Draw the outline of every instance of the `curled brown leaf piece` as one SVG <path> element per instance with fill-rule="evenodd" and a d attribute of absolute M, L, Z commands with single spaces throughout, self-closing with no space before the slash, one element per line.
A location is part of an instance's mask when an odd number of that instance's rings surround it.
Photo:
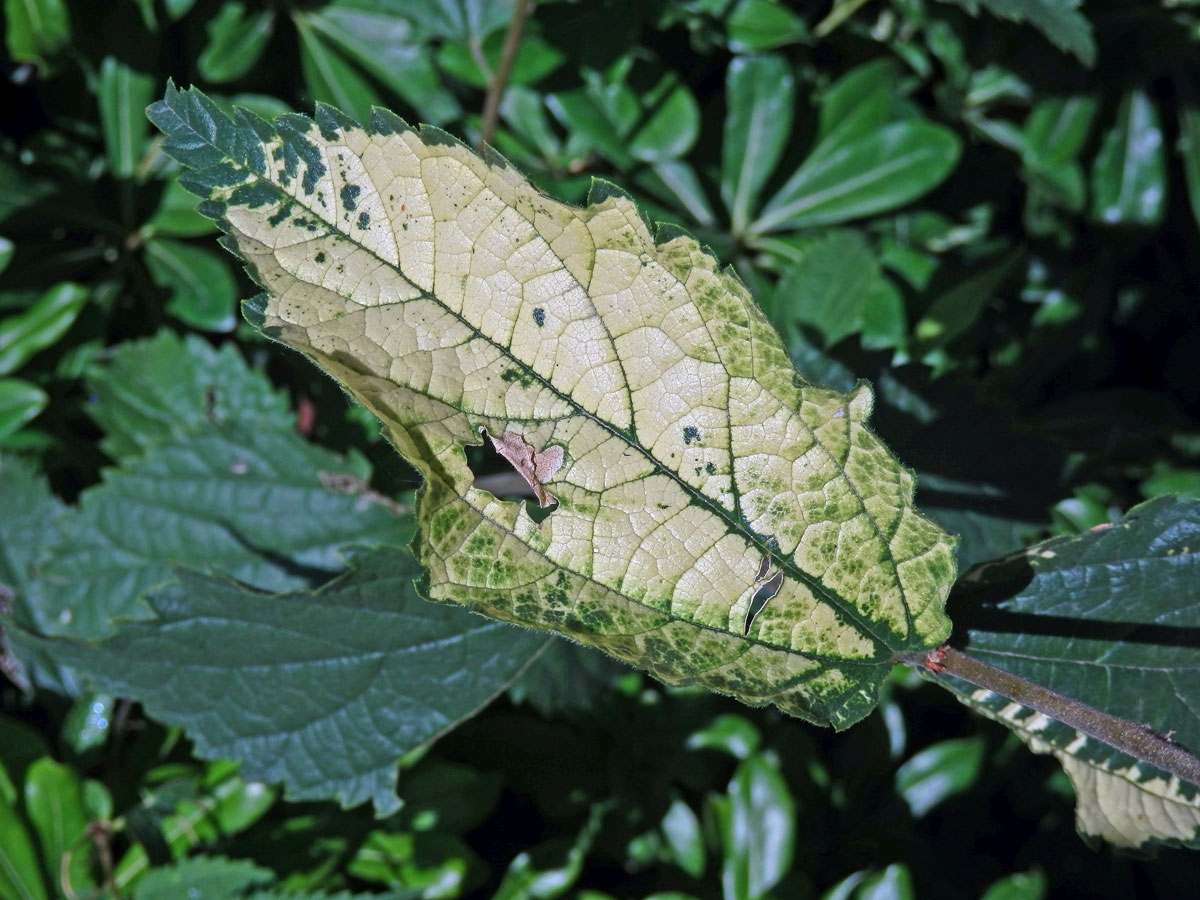
<path fill-rule="evenodd" d="M 540 452 L 536 452 L 521 435 L 507 430 L 499 439 L 490 434 L 484 426 L 479 426 L 479 433 L 484 434 L 490 439 L 495 450 L 508 461 L 530 486 L 541 508 L 549 507 L 556 501 L 545 489 L 544 485 L 562 466 L 565 452 L 561 446 L 552 446 Z"/>

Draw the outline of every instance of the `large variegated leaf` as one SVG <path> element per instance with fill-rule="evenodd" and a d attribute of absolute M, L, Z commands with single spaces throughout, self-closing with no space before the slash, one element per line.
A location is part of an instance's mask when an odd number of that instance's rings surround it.
<path fill-rule="evenodd" d="M 649 232 L 630 199 L 601 184 L 585 210 L 567 206 L 536 191 L 501 158 L 482 158 L 436 129 L 415 130 L 380 110 L 366 129 L 329 108 L 268 123 L 242 112 L 231 121 L 200 93 L 172 89 L 149 113 L 167 136 L 166 151 L 193 171 L 184 184 L 207 199 L 200 209 L 218 220 L 266 294 L 248 304 L 248 315 L 268 335 L 305 353 L 380 418 L 395 447 L 424 474 L 418 555 L 429 571 L 428 596 L 529 627 L 557 631 L 647 669 L 667 683 L 697 682 L 755 704 L 772 702 L 802 718 L 843 727 L 866 715 L 897 652 L 930 646 L 948 635 L 944 601 L 955 572 L 950 539 L 912 507 L 913 479 L 865 425 L 873 400 L 867 385 L 846 394 L 810 387 L 797 376 L 779 339 L 742 285 L 686 234 Z M 540 525 L 520 502 L 503 501 L 476 487 L 463 448 L 490 438 L 552 512 Z"/>

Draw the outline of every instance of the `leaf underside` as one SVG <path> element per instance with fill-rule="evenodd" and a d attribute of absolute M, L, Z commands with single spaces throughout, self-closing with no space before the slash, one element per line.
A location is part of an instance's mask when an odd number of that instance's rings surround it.
<path fill-rule="evenodd" d="M 303 352 L 379 418 L 394 445 L 427 479 L 419 500 L 419 558 L 429 571 L 428 597 L 532 628 L 556 631 L 646 669 L 667 683 L 696 683 L 817 722 L 845 727 L 868 713 L 897 653 L 932 646 L 950 632 L 943 605 L 955 572 L 951 539 L 913 509 L 913 478 L 865 426 L 873 398 L 865 383 L 846 394 L 809 386 L 796 374 L 780 340 L 741 283 L 678 228 L 651 234 L 631 200 L 600 182 L 583 210 L 542 195 L 500 157 L 482 158 L 435 128 L 414 129 L 380 109 L 366 128 L 323 105 L 312 120 L 292 114 L 268 123 L 240 110 L 232 121 L 199 92 L 171 87 L 149 116 L 167 134 L 166 151 L 192 171 L 184 180 L 266 293 L 247 304 L 247 316 L 269 336 Z M 487 434 L 519 436 L 533 453 L 563 454 L 544 488 L 558 504 L 540 526 L 520 504 L 475 488 L 463 448 L 482 441 Z"/>

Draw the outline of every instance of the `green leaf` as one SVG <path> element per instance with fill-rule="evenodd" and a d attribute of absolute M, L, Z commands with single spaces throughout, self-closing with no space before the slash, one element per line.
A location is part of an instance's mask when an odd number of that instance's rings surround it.
<path fill-rule="evenodd" d="M 213 223 L 199 214 L 196 210 L 195 196 L 182 187 L 177 179 L 173 178 L 165 184 L 159 205 L 153 216 L 146 222 L 144 230 L 151 238 L 159 234 L 174 237 L 189 237 L 212 234 L 216 229 Z"/>
<path fill-rule="evenodd" d="M 1200 610 L 1177 599 L 1191 594 L 1194 579 L 1200 578 L 1200 501 L 1167 496 L 1138 505 L 1116 524 L 1075 536 L 1053 539 L 1030 548 L 1018 561 L 987 567 L 971 585 L 992 599 L 967 619 L 971 654 L 1115 715 L 1175 733 L 1185 746 L 1200 746 L 1200 682 L 1188 675 L 1200 662 L 1200 650 L 1172 636 L 1200 626 Z"/>
<path fill-rule="evenodd" d="M 794 43 L 808 43 L 810 36 L 805 22 L 789 9 L 774 0 L 739 0 L 725 20 L 730 49 L 735 53 L 753 53 L 772 49 Z"/>
<path fill-rule="evenodd" d="M 24 790 L 25 808 L 38 838 L 48 883 L 69 884 L 73 892 L 83 892 L 96 886 L 90 872 L 90 842 L 87 836 L 88 818 L 84 804 L 82 777 L 72 769 L 49 758 L 43 758 L 32 765 L 27 772 Z"/>
<path fill-rule="evenodd" d="M 51 491 L 44 477 L 29 463 L 17 457 L 0 457 L 0 583 L 15 593 L 14 614 L 20 615 L 25 596 L 37 580 L 37 571 L 46 558 L 50 547 L 59 540 L 58 524 L 66 509 Z M 20 774 L 13 769 L 12 758 L 6 755 L 4 742 L 0 737 L 0 758 L 14 775 Z M 7 723 L 0 730 L 0 735 L 8 735 L 13 723 Z"/>
<path fill-rule="evenodd" d="M 1083 0 L 941 0 L 956 4 L 975 16 L 981 8 L 1000 18 L 1015 22 L 1026 22 L 1038 30 L 1059 49 L 1072 54 L 1086 67 L 1091 68 L 1095 64 L 1096 46 L 1091 24 L 1079 11 Z"/>
<path fill-rule="evenodd" d="M 1113 225 L 1156 225 L 1161 221 L 1165 211 L 1167 192 L 1164 140 L 1156 106 L 1145 91 L 1136 90 L 1128 93 L 1122 99 L 1114 125 L 1105 135 L 1092 170 L 1092 215 L 1097 221 Z"/>
<path fill-rule="evenodd" d="M 31 383 L 20 379 L 0 378 L 0 439 L 15 433 L 44 410 L 49 402 L 49 397 L 42 389 Z"/>
<path fill-rule="evenodd" d="M 330 5 L 316 10 L 304 18 L 306 24 L 334 44 L 351 59 L 419 111 L 422 120 L 438 125 L 461 116 L 461 108 L 453 93 L 444 86 L 427 43 L 423 38 L 417 21 L 404 18 L 404 4 L 392 4 L 381 9 L 370 5 Z"/>
<path fill-rule="evenodd" d="M 482 59 L 487 65 L 487 69 L 482 68 L 478 50 L 474 51 L 466 44 L 448 43 L 441 45 L 436 55 L 439 67 L 454 78 L 478 89 L 486 89 L 489 83 L 489 73 L 497 70 L 502 56 L 505 39 L 504 31 L 495 31 L 482 45 Z M 510 85 L 524 86 L 536 83 L 562 65 L 566 58 L 562 51 L 533 35 L 523 31 L 522 39 L 512 63 L 509 79 Z"/>
<path fill-rule="evenodd" d="M 742 716 L 726 714 L 716 717 L 704 727 L 689 736 L 686 745 L 689 749 L 712 749 L 727 753 L 737 759 L 746 759 L 756 752 L 761 743 L 761 735 L 755 726 Z"/>
<path fill-rule="evenodd" d="M 1051 97 L 1036 103 L 1026 120 L 1023 131 L 1022 156 L 1026 165 L 1033 170 L 1053 169 L 1076 160 L 1087 141 L 1098 105 L 1095 96 L 1076 95 L 1067 97 Z"/>
<path fill-rule="evenodd" d="M 1041 900 L 1045 897 L 1046 881 L 1045 877 L 1038 869 L 1029 872 L 1017 873 L 997 881 L 990 885 L 980 900 Z"/>
<path fill-rule="evenodd" d="M 697 682 L 757 704 L 772 702 L 801 717 L 845 727 L 866 713 L 899 648 L 934 643 L 947 633 L 941 602 L 953 576 L 952 541 L 912 509 L 912 478 L 865 427 L 872 399 L 865 385 L 842 395 L 800 381 L 778 338 L 741 284 L 689 237 L 668 229 L 656 245 L 634 205 L 612 185 L 597 181 L 586 211 L 565 206 L 539 193 L 495 156 L 486 162 L 436 129 L 415 132 L 381 112 L 369 132 L 322 106 L 314 124 L 300 117 L 237 126 L 195 93 L 172 91 L 150 113 L 168 131 L 167 152 L 206 167 L 189 178 L 211 192 L 204 208 L 221 222 L 269 293 L 246 305 L 247 318 L 271 337 L 303 350 L 381 418 L 390 441 L 426 476 L 418 511 L 432 599 L 465 605 L 506 621 L 570 636 L 648 669 L 669 683 Z M 535 523 L 524 502 L 500 500 L 475 486 L 465 450 L 487 438 L 524 479 L 549 517 Z"/>
<path fill-rule="evenodd" d="M 545 716 L 550 717 L 567 712 L 588 710 L 609 690 L 614 680 L 622 673 L 628 671 L 621 663 L 591 649 L 577 645 L 569 641 L 560 639 L 549 642 L 546 648 L 512 686 L 509 693 L 513 701 L 528 703 Z"/>
<path fill-rule="evenodd" d="M 93 692 L 83 692 L 74 700 L 61 728 L 60 737 L 63 744 L 76 754 L 82 754 L 89 750 L 103 745 L 108 738 L 113 717 L 115 700 L 112 696 Z"/>
<path fill-rule="evenodd" d="M 935 297 L 913 331 L 918 344 L 918 349 L 923 352 L 948 345 L 968 330 L 976 323 L 999 288 L 1007 281 L 1023 258 L 1022 250 L 1014 250 L 979 271 L 971 274 Z"/>
<path fill-rule="evenodd" d="M 145 109 L 153 98 L 156 87 L 155 77 L 137 71 L 110 55 L 101 62 L 98 80 L 98 97 L 101 125 L 110 172 L 117 178 L 129 178 L 134 175 L 145 148 L 149 123 L 145 116 Z"/>
<path fill-rule="evenodd" d="M 628 149 L 634 158 L 646 163 L 661 163 L 686 155 L 699 136 L 700 112 L 697 102 L 691 91 L 674 72 L 668 72 L 641 98 L 643 114 L 628 143 Z"/>
<path fill-rule="evenodd" d="M 459 897 L 480 879 L 487 868 L 467 843 L 452 835 L 437 833 L 391 833 L 377 830 L 369 833 L 347 865 L 347 874 L 359 879 L 407 889 L 411 896 L 436 900 Z"/>
<path fill-rule="evenodd" d="M 902 863 L 894 863 L 883 870 L 862 880 L 848 896 L 856 900 L 917 900 L 917 896 L 908 867 Z"/>
<path fill-rule="evenodd" d="M 102 365 L 91 368 L 86 381 L 92 400 L 87 412 L 106 433 L 101 446 L 110 457 L 117 460 L 143 453 L 162 443 L 184 438 L 189 434 L 237 423 L 245 427 L 281 432 L 295 429 L 295 420 L 286 395 L 274 389 L 264 374 L 249 367 L 233 343 L 216 348 L 196 335 L 182 337 L 165 330 L 153 338 L 122 343 Z"/>
<path fill-rule="evenodd" d="M 288 432 L 231 422 L 223 428 L 191 432 L 160 441 L 150 452 L 104 474 L 104 482 L 85 491 L 65 538 L 44 567 L 46 594 L 38 611 L 38 626 L 43 633 L 95 638 L 111 633 L 113 619 L 146 617 L 141 597 L 172 579 L 172 565 L 209 566 L 258 589 L 276 591 L 298 589 L 329 577 L 343 568 L 342 552 L 348 545 L 364 543 L 406 545 L 412 534 L 412 518 L 398 515 L 395 504 L 370 492 L 356 467 Z"/>
<path fill-rule="evenodd" d="M 15 246 L 12 241 L 4 237 L 0 237 L 0 273 L 7 269 L 15 253 Z"/>
<path fill-rule="evenodd" d="M 786 61 L 780 56 L 734 57 L 726 73 L 726 96 L 727 110 L 724 126 L 722 149 L 721 194 L 731 217 L 733 231 L 740 234 L 749 222 L 763 187 L 778 163 L 791 131 L 794 102 L 795 80 Z"/>
<path fill-rule="evenodd" d="M 182 242 L 163 238 L 156 238 L 146 243 L 145 260 L 153 282 L 171 294 L 166 306 L 168 312 L 190 326 L 209 331 L 224 332 L 232 330 L 236 322 L 234 311 L 237 299 L 236 282 L 228 264 L 211 251 Z"/>
<path fill-rule="evenodd" d="M 1190 206 L 1194 219 L 1200 225 L 1200 106 L 1193 101 L 1181 106 L 1179 112 L 1179 134 L 1178 149 L 1181 156 Z"/>
<path fill-rule="evenodd" d="M 828 347 L 861 328 L 865 309 L 882 276 L 871 249 L 860 232 L 839 229 L 809 243 L 796 261 L 784 274 L 777 289 L 775 308 L 776 319 L 782 323 L 785 336 L 797 321 L 814 326 L 823 336 Z"/>
<path fill-rule="evenodd" d="M 909 806 L 914 817 L 920 818 L 949 797 L 969 790 L 979 776 L 984 759 L 984 744 L 981 738 L 962 738 L 938 742 L 922 750 L 905 761 L 896 772 L 896 790 Z"/>
<path fill-rule="evenodd" d="M 621 169 L 632 168 L 633 162 L 625 138 L 635 126 L 640 114 L 640 107 L 636 93 L 623 83 L 609 86 L 593 85 L 547 95 L 547 102 L 551 111 L 573 135 L 577 135 Z"/>
<path fill-rule="evenodd" d="M 38 866 L 38 858 L 33 841 L 25 824 L 12 804 L 0 797 L 0 896 L 14 900 L 48 900 L 45 884 Z"/>
<path fill-rule="evenodd" d="M 61 282 L 47 289 L 31 307 L 22 313 L 0 320 L 0 375 L 5 375 L 15 371 L 37 353 L 55 344 L 72 325 L 90 296 L 90 291 L 81 285 L 70 282 Z"/>
<path fill-rule="evenodd" d="M 482 40 L 495 31 L 507 25 L 512 17 L 514 0 L 392 0 L 391 5 L 401 11 L 428 35 L 459 43 L 468 43 Z"/>
<path fill-rule="evenodd" d="M 220 857 L 198 856 L 156 868 L 146 873 L 138 883 L 133 896 L 135 900 L 180 900 L 183 896 L 189 900 L 229 900 L 248 888 L 272 881 L 275 876 L 272 872 L 247 860 L 231 860 Z"/>
<path fill-rule="evenodd" d="M 7 23 L 6 42 L 9 57 L 16 62 L 31 62 L 45 69 L 48 58 L 58 54 L 71 41 L 71 25 L 66 0 L 5 0 L 4 9 Z"/>
<path fill-rule="evenodd" d="M 396 763 L 400 757 L 445 733 L 491 700 L 521 669 L 546 639 L 439 604 L 428 604 L 417 597 L 414 583 L 421 571 L 408 551 L 391 547 L 358 554 L 351 570 L 319 590 L 271 598 L 229 581 L 179 569 L 177 581 L 150 596 L 156 619 L 121 625 L 114 636 L 99 644 L 43 639 L 13 630 L 15 647 L 40 646 L 106 690 L 139 700 L 156 720 L 186 729 L 201 757 L 242 759 L 243 778 L 284 783 L 290 799 L 335 799 L 345 807 L 372 800 L 381 816 L 400 807 L 395 791 Z"/>
<path fill-rule="evenodd" d="M 922 196 L 946 178 L 957 163 L 961 145 L 956 135 L 946 127 L 923 121 L 899 121 L 886 126 L 850 144 L 819 144 L 765 207 L 750 228 L 753 234 L 842 222 L 894 209 Z"/>
<path fill-rule="evenodd" d="M 962 607 L 972 655 L 1104 711 L 1173 735 L 1183 746 L 1200 746 L 1200 683 L 1192 675 L 1200 666 L 1200 650 L 1186 637 L 1200 626 L 1196 604 L 1181 604 L 1178 598 L 1190 596 L 1200 575 L 1200 501 L 1165 496 L 1136 507 L 1119 522 L 1076 536 L 1058 538 L 1036 545 L 1020 556 L 979 568 L 969 582 Z M 990 693 L 952 682 L 950 686 L 975 707 L 1015 729 L 1042 751 L 1051 751 L 1063 761 L 1080 791 L 1079 824 L 1083 831 L 1135 848 L 1151 842 L 1200 844 L 1200 787 L 1182 785 L 1118 751 Z M 1146 809 L 1142 818 L 1121 813 Z"/>
<path fill-rule="evenodd" d="M 573 841 L 559 839 L 546 842 L 516 856 L 509 865 L 499 888 L 491 900 L 551 900 L 561 896 L 574 885 L 582 872 L 587 853 L 599 831 L 605 808 L 598 805 L 591 808 L 588 820 Z"/>
<path fill-rule="evenodd" d="M 318 101 L 331 103 L 360 117 L 369 116 L 371 108 L 382 104 L 382 99 L 371 84 L 358 69 L 333 48 L 317 26 L 310 21 L 311 13 L 292 12 L 292 17 L 300 40 L 301 64 L 305 83 L 311 96 Z"/>
<path fill-rule="evenodd" d="M 883 58 L 863 63 L 845 73 L 824 92 L 820 99 L 816 144 L 830 148 L 853 143 L 876 132 L 888 124 L 914 116 L 897 91 L 904 78 L 895 59 Z"/>
<path fill-rule="evenodd" d="M 208 40 L 196 63 L 202 77 L 210 82 L 223 83 L 239 80 L 251 70 L 262 54 L 273 33 L 275 17 L 274 10 L 266 9 L 248 15 L 244 3 L 233 0 L 226 0 L 216 15 L 209 19 L 206 25 Z"/>
<path fill-rule="evenodd" d="M 662 820 L 661 829 L 673 861 L 694 878 L 700 878 L 704 873 L 707 862 L 707 852 L 700 820 L 692 808 L 677 797 L 672 802 Z"/>
<path fill-rule="evenodd" d="M 754 754 L 740 763 L 730 783 L 727 796 L 718 799 L 714 806 L 723 855 L 721 882 L 725 900 L 753 900 L 764 897 L 790 870 L 793 858 L 796 827 L 795 802 L 777 766 L 762 754 Z"/>
<path fill-rule="evenodd" d="M 683 160 L 674 159 L 661 161 L 635 174 L 635 179 L 639 186 L 651 194 L 686 211 L 690 217 L 702 226 L 712 227 L 716 225 L 717 219 L 695 169 Z"/>

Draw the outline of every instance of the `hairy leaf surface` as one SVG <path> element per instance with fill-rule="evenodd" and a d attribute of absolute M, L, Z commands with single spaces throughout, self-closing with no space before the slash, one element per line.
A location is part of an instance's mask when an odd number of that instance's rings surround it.
<path fill-rule="evenodd" d="M 599 182 L 585 210 L 543 196 L 499 156 L 481 157 L 434 128 L 415 130 L 380 110 L 365 128 L 328 107 L 268 123 L 242 111 L 231 121 L 199 92 L 171 89 L 149 115 L 167 135 L 166 151 L 192 170 L 183 184 L 206 198 L 200 210 L 218 221 L 267 293 L 248 304 L 248 315 L 265 333 L 305 353 L 380 418 L 393 445 L 427 478 L 419 506 L 421 562 L 429 569 L 429 597 L 529 627 L 557 631 L 641 666 L 668 683 L 699 683 L 755 704 L 772 702 L 800 717 L 844 728 L 873 709 L 876 688 L 899 651 L 935 645 L 950 629 L 942 607 L 955 570 L 950 538 L 913 509 L 913 478 L 866 427 L 873 396 L 864 384 L 845 394 L 809 386 L 796 374 L 777 335 L 741 284 L 688 236 L 668 228 L 653 237 L 629 198 Z M 539 525 L 521 502 L 503 501 L 476 487 L 463 449 L 490 437 L 507 442 L 532 488 L 543 487 L 551 513 Z"/>

